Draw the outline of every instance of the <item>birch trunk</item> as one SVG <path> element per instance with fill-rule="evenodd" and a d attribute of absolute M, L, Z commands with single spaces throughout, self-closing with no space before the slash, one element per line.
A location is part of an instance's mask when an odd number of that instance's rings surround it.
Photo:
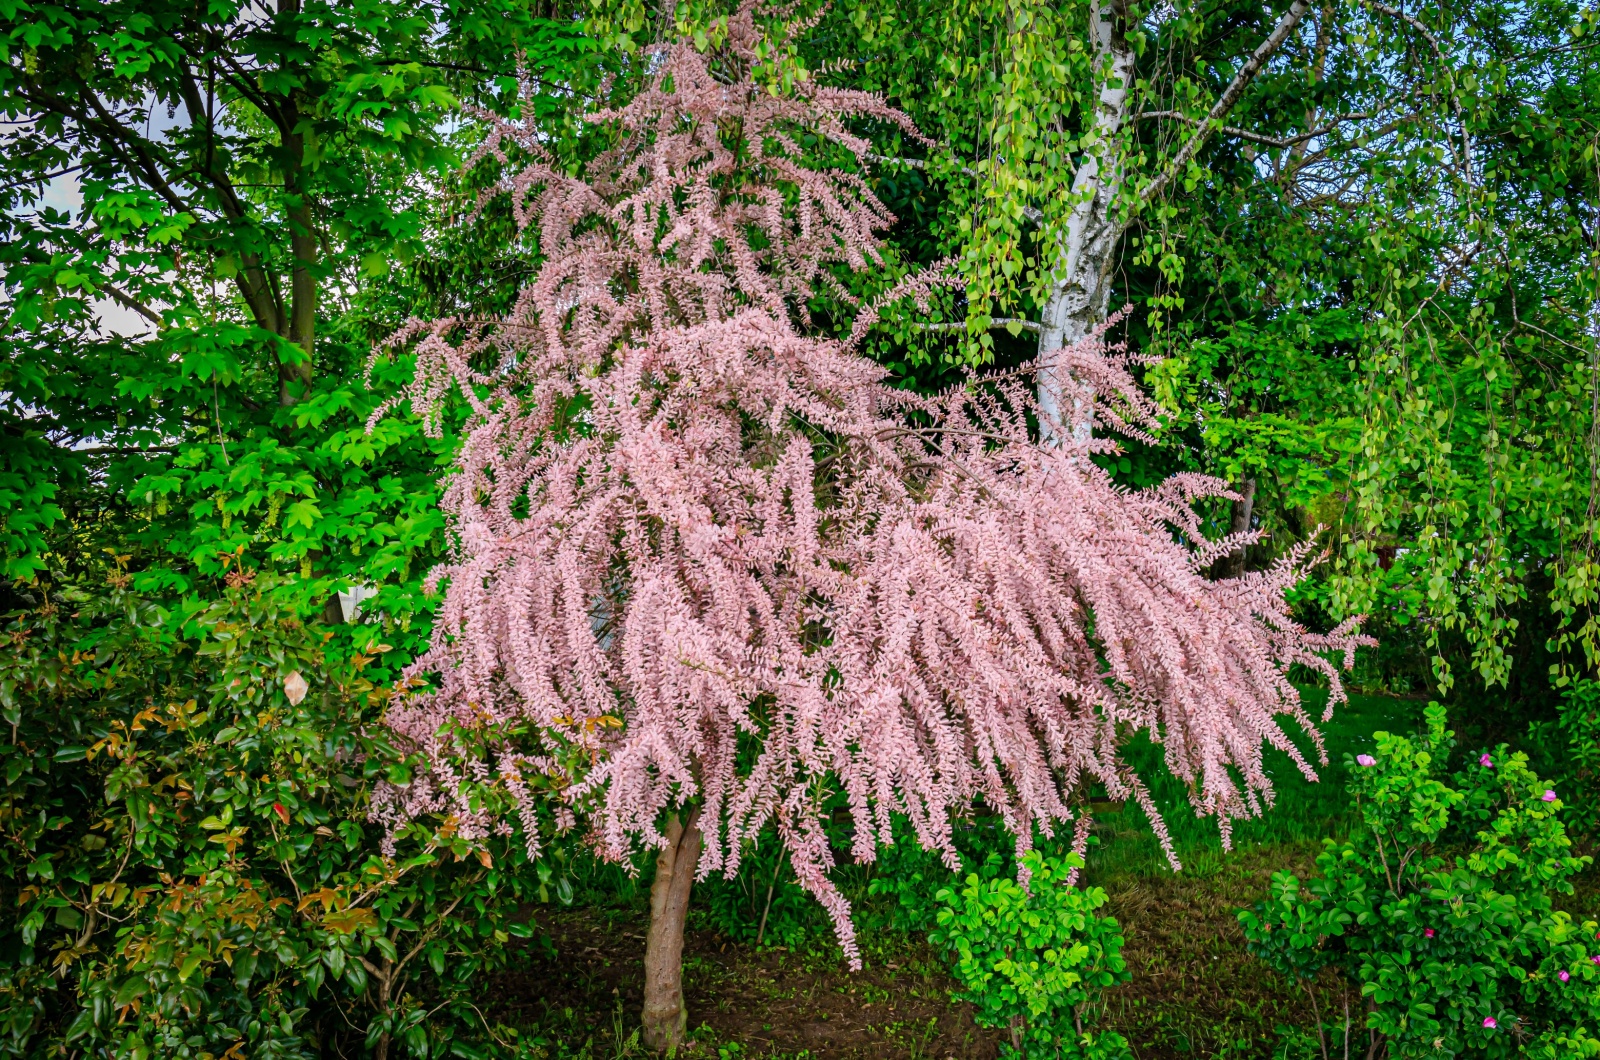
<path fill-rule="evenodd" d="M 1124 174 L 1113 143 L 1127 118 L 1135 61 L 1133 49 L 1127 38 L 1127 0 L 1095 0 L 1090 17 L 1098 64 L 1104 77 L 1095 116 L 1091 145 L 1075 173 L 1072 188 L 1074 206 L 1068 217 L 1058 267 L 1042 311 L 1038 358 L 1039 397 L 1045 421 L 1040 425 L 1046 441 L 1059 442 L 1064 436 L 1080 443 L 1089 440 L 1093 425 L 1093 407 L 1080 400 L 1070 409 L 1061 409 L 1058 352 L 1088 336 L 1106 317 L 1111 292 L 1110 271 L 1128 223 L 1115 212 Z"/>
<path fill-rule="evenodd" d="M 1117 137 L 1129 118 L 1136 55 L 1128 38 L 1127 0 L 1093 0 L 1090 21 L 1102 83 L 1088 148 L 1072 180 L 1073 204 L 1060 245 L 1062 253 L 1042 311 L 1038 359 L 1038 383 L 1043 421 L 1040 428 L 1045 442 L 1087 442 L 1093 431 L 1093 408 L 1090 400 L 1078 397 L 1070 409 L 1060 408 L 1059 351 L 1087 337 L 1106 318 L 1111 291 L 1111 272 L 1135 206 L 1159 194 L 1187 166 L 1238 101 L 1246 87 L 1292 33 L 1308 9 L 1310 0 L 1294 0 L 1270 33 L 1240 67 L 1217 100 L 1164 169 L 1134 199 L 1127 194 L 1125 170 L 1117 153 Z"/>

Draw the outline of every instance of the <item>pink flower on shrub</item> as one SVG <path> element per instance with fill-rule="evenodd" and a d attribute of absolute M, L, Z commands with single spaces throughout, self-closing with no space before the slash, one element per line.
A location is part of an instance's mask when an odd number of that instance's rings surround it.
<path fill-rule="evenodd" d="M 1424 932 L 1425 939 L 1426 938 L 1432 939 L 1431 938 L 1435 937 L 1435 930 L 1432 928 L 1426 928 Z"/>
<path fill-rule="evenodd" d="M 1600 954 L 1591 958 L 1592 962 L 1600 966 Z"/>
<path fill-rule="evenodd" d="M 1481 766 L 1487 768 L 1493 768 L 1493 764 L 1491 756 L 1486 753 L 1481 756 L 1479 761 Z"/>
<path fill-rule="evenodd" d="M 1555 801 L 1557 797 L 1556 793 L 1552 790 L 1546 789 L 1541 797 L 1542 801 L 1547 802 L 1551 802 Z"/>
<path fill-rule="evenodd" d="M 1495 1029 L 1497 1026 L 1497 1022 L 1494 1017 L 1485 1017 L 1482 1026 L 1487 1029 Z"/>
<path fill-rule="evenodd" d="M 1357 763 L 1364 767 L 1369 767 L 1376 764 L 1376 760 L 1373 756 L 1366 754 L 1359 754 L 1356 759 Z"/>
<path fill-rule="evenodd" d="M 1560 981 L 1564 983 L 1569 981 L 1571 975 L 1565 970 L 1561 970 L 1557 976 Z"/>

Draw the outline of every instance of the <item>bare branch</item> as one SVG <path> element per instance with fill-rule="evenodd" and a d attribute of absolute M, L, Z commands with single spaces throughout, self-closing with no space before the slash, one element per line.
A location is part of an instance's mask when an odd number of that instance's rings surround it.
<path fill-rule="evenodd" d="M 1309 8 L 1309 0 L 1294 0 L 1268 36 L 1244 63 L 1203 120 L 1162 173 L 1140 192 L 1140 200 L 1148 201 L 1158 195 L 1195 156 L 1214 130 L 1221 127 L 1222 121 L 1266 62 L 1286 40 Z"/>
<path fill-rule="evenodd" d="M 1374 115 L 1369 112 L 1356 112 L 1337 116 L 1318 128 L 1288 137 L 1273 137 L 1230 126 L 1220 126 L 1215 131 L 1233 137 L 1275 148 L 1288 148 L 1327 134 L 1345 122 L 1370 118 Z M 1177 111 L 1144 111 L 1134 116 L 1134 120 L 1159 119 L 1173 119 L 1197 126 L 1202 125 L 1205 119 L 1194 118 Z"/>
<path fill-rule="evenodd" d="M 1038 322 L 1016 318 L 991 318 L 990 329 L 996 329 L 1015 325 L 1025 330 L 1037 333 L 1041 330 L 1042 325 Z M 950 331 L 965 330 L 968 325 L 964 322 L 943 322 L 941 323 L 919 323 L 914 325 L 918 330 L 931 331 Z"/>

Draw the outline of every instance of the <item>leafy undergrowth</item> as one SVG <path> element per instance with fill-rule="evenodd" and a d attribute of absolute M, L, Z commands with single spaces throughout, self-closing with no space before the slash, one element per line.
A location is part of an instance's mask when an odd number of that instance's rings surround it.
<path fill-rule="evenodd" d="M 1180 813 L 1181 791 L 1156 784 L 1157 801 L 1173 810 L 1167 815 L 1184 872 L 1172 873 L 1140 813 L 1108 804 L 1095 806 L 1096 837 L 1084 880 L 1108 890 L 1107 909 L 1122 925 L 1131 982 L 1107 992 L 1099 1028 L 1125 1034 L 1140 1060 L 1297 1057 L 1290 1030 L 1336 1014 L 1360 999 L 1342 996 L 1331 975 L 1310 994 L 1280 979 L 1249 954 L 1235 913 L 1262 898 L 1274 870 L 1310 873 L 1323 836 L 1344 833 L 1351 807 L 1344 790 L 1342 756 L 1366 748 L 1374 729 L 1411 730 L 1420 714 L 1419 702 L 1359 697 L 1324 730 L 1331 764 L 1316 785 L 1303 780 L 1283 754 L 1273 758 L 1279 800 L 1265 819 L 1238 824 L 1233 852 L 1223 852 L 1214 826 Z M 703 926 L 686 937 L 686 989 L 695 1042 L 690 1055 L 709 1058 L 790 1057 L 812 1060 L 987 1060 L 998 1055 L 1001 1032 L 975 1026 L 970 1006 L 949 1000 L 954 986 L 942 958 L 918 935 L 875 926 L 863 916 L 864 972 L 850 973 L 824 931 L 798 946 L 757 948 Z M 502 976 L 488 1002 L 492 1019 L 520 1029 L 551 1060 L 619 1060 L 646 1055 L 634 1034 L 641 1003 L 645 916 L 642 888 L 612 904 L 556 911 L 544 906 L 535 917 L 548 942 L 523 970 Z"/>

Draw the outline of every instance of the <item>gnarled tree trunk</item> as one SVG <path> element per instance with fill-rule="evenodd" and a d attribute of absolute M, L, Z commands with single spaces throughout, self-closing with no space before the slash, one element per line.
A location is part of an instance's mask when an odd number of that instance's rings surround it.
<path fill-rule="evenodd" d="M 667 843 L 658 854 L 656 874 L 651 890 L 651 914 L 645 960 L 644 1002 L 642 1015 L 643 1039 L 647 1046 L 658 1051 L 674 1050 L 684 1045 L 688 1020 L 682 990 L 682 957 L 686 915 L 703 836 L 698 826 L 699 808 L 695 807 L 682 822 L 676 814 L 668 819 L 666 830 Z"/>

